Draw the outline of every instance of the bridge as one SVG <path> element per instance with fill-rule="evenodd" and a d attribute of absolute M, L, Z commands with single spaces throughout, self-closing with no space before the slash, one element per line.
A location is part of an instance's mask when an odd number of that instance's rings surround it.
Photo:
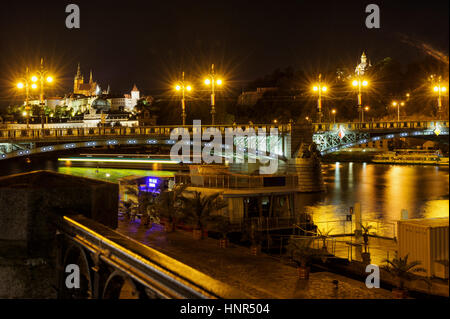
<path fill-rule="evenodd" d="M 422 120 L 418 121 L 393 121 L 371 122 L 324 123 L 313 123 L 313 141 L 322 155 L 332 153 L 343 149 L 381 140 L 387 140 L 397 138 L 407 138 L 409 137 L 437 141 L 448 144 L 449 124 L 449 120 L 439 120 L 425 121 Z"/>
<path fill-rule="evenodd" d="M 89 148 L 101 146 L 127 146 L 146 145 L 171 146 L 177 142 L 170 138 L 171 132 L 176 131 L 180 126 L 122 127 L 108 127 L 104 128 L 92 127 L 74 127 L 66 126 L 57 128 L 46 128 L 18 129 L 12 128 L 0 129 L 0 160 L 34 154 L 82 148 Z M 252 125 L 217 125 L 213 126 L 202 125 L 200 131 L 194 126 L 184 126 L 183 128 L 188 130 L 191 137 L 197 133 L 203 134 L 210 128 L 219 129 L 225 144 L 225 135 L 236 129 L 247 131 L 252 128 L 257 136 L 260 131 L 268 135 L 265 140 L 267 152 L 271 152 L 281 157 L 290 153 L 289 142 L 291 129 L 289 124 L 279 125 L 270 124 Z M 247 150 L 248 144 L 245 139 L 236 138 L 235 146 Z M 279 136 L 273 141 L 269 135 L 272 128 L 277 128 Z M 208 142 L 202 142 L 203 146 Z"/>
<path fill-rule="evenodd" d="M 215 128 L 219 130 L 224 138 L 226 133 L 238 128 L 245 132 L 252 128 L 257 135 L 259 131 L 269 135 L 270 130 L 274 128 L 278 129 L 278 138 L 274 141 L 268 136 L 265 140 L 267 152 L 272 152 L 282 159 L 296 158 L 303 145 L 310 145 L 313 141 L 322 156 L 339 150 L 380 140 L 387 139 L 414 137 L 448 143 L 449 120 L 442 120 L 419 121 L 399 121 L 329 123 L 271 124 L 202 126 L 200 130 L 203 134 L 210 128 Z M 179 126 L 117 127 L 71 127 L 66 125 L 62 127 L 48 128 L 17 129 L 13 128 L 0 129 L 0 160 L 5 159 L 41 153 L 102 146 L 119 146 L 149 145 L 170 146 L 177 142 L 170 138 L 171 132 Z M 235 140 L 235 146 L 246 150 L 249 145 L 248 139 Z M 198 128 L 191 126 L 183 126 L 188 130 L 191 137 L 197 132 Z"/>

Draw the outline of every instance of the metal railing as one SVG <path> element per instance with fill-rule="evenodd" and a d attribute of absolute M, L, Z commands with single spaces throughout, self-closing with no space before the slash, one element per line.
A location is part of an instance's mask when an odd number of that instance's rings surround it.
<path fill-rule="evenodd" d="M 96 222 L 81 216 L 73 216 L 69 218 L 65 216 L 59 224 L 60 230 L 84 247 L 94 253 L 98 254 L 100 259 L 112 267 L 121 271 L 134 280 L 147 287 L 158 292 L 161 298 L 242 298 L 243 294 L 235 289 L 204 274 L 150 247 L 141 244 Z"/>
<path fill-rule="evenodd" d="M 449 120 L 429 120 L 427 121 L 423 120 L 415 121 L 409 120 L 407 121 L 391 121 L 369 122 L 355 122 L 333 123 L 313 123 L 313 132 L 340 130 L 338 129 L 351 130 L 369 130 L 374 131 L 378 130 L 403 129 L 434 129 L 437 125 L 441 128 L 449 128 Z"/>
<path fill-rule="evenodd" d="M 61 128 L 54 128 L 48 127 L 36 129 L 17 128 L 0 128 L 0 140 L 27 140 L 31 139 L 64 138 L 84 137 L 103 136 L 169 136 L 174 129 L 181 128 L 181 126 L 171 125 L 173 126 L 157 126 L 115 127 L 82 127 L 78 126 Z M 227 125 L 202 125 L 200 129 L 191 125 L 183 126 L 182 129 L 187 129 L 190 134 L 203 133 L 209 128 L 217 128 L 223 136 L 228 132 L 232 132 L 233 129 L 240 128 L 245 131 L 250 127 L 254 129 L 256 134 L 260 131 L 269 133 L 271 128 L 277 128 L 279 133 L 290 133 L 292 127 L 288 124 L 282 124 L 278 125 L 270 124 L 257 124 L 253 125 L 237 125 L 233 126 Z"/>

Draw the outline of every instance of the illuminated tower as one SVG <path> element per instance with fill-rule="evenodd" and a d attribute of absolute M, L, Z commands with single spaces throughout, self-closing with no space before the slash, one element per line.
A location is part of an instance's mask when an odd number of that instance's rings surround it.
<path fill-rule="evenodd" d="M 78 93 L 79 89 L 81 84 L 83 84 L 84 80 L 83 76 L 81 75 L 80 64 L 79 62 L 78 64 L 77 73 L 74 79 L 74 93 Z"/>

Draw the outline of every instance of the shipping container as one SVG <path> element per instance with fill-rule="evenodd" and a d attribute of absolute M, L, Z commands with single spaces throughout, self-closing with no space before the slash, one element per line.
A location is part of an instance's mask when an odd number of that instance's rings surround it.
<path fill-rule="evenodd" d="M 425 268 L 427 272 L 419 272 L 416 274 L 431 277 L 437 277 L 447 279 L 448 275 L 449 247 L 449 217 L 444 218 L 418 219 L 403 220 L 398 221 L 398 257 L 403 257 L 408 254 L 408 261 L 421 261 L 420 267 Z"/>

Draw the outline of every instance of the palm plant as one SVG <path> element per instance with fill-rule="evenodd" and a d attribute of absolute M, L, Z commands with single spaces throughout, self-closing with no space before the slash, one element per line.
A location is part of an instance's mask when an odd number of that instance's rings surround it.
<path fill-rule="evenodd" d="M 329 229 L 328 231 L 324 231 L 318 228 L 317 229 L 317 235 L 322 241 L 322 248 L 325 252 L 327 249 L 327 247 L 326 242 L 328 238 L 330 233 L 331 233 L 333 229 Z"/>
<path fill-rule="evenodd" d="M 367 248 L 368 248 L 369 240 L 369 233 L 373 226 L 371 225 L 366 224 L 366 226 L 364 226 L 361 222 L 362 233 L 364 244 L 364 252 L 367 253 L 368 253 Z"/>
<path fill-rule="evenodd" d="M 310 265 L 314 258 L 320 257 L 324 254 L 322 250 L 311 248 L 314 238 L 312 237 L 305 237 L 307 238 L 295 239 L 291 238 L 287 247 L 287 252 L 290 259 L 296 263 L 299 269 L 299 274 L 301 278 L 305 279 L 309 279 L 309 269 Z"/>
<path fill-rule="evenodd" d="M 173 225 L 178 218 L 181 217 L 182 212 L 181 207 L 181 197 L 183 193 L 187 187 L 187 185 L 182 185 L 178 184 L 173 187 L 171 191 L 167 190 L 161 193 L 160 196 L 156 202 L 156 208 L 161 216 L 168 219 L 168 223 L 171 227 L 166 227 L 166 230 L 173 231 L 174 229 Z"/>
<path fill-rule="evenodd" d="M 156 200 L 159 194 L 159 188 L 154 192 L 141 192 L 137 186 L 127 186 L 125 194 L 133 196 L 136 200 L 130 199 L 126 202 L 131 203 L 131 214 L 136 210 L 141 216 L 141 220 L 142 224 L 146 226 L 153 222 L 158 220 L 158 216 L 156 214 Z"/>
<path fill-rule="evenodd" d="M 412 280 L 416 278 L 412 273 L 420 272 L 424 272 L 427 270 L 421 267 L 417 267 L 422 263 L 419 261 L 414 261 L 408 262 L 408 253 L 404 258 L 398 257 L 400 258 L 395 258 L 391 261 L 387 259 L 383 260 L 388 264 L 385 268 L 389 273 L 396 277 L 397 281 L 397 286 L 399 290 L 404 290 L 404 284 L 406 280 Z"/>
<path fill-rule="evenodd" d="M 221 193 L 216 193 L 208 195 L 203 195 L 197 191 L 192 192 L 185 192 L 180 198 L 183 202 L 183 210 L 185 219 L 194 227 L 194 230 L 203 230 L 205 225 L 211 218 L 212 213 L 226 207 L 227 203 L 220 199 Z M 186 196 L 186 193 L 188 193 L 189 196 Z"/>

